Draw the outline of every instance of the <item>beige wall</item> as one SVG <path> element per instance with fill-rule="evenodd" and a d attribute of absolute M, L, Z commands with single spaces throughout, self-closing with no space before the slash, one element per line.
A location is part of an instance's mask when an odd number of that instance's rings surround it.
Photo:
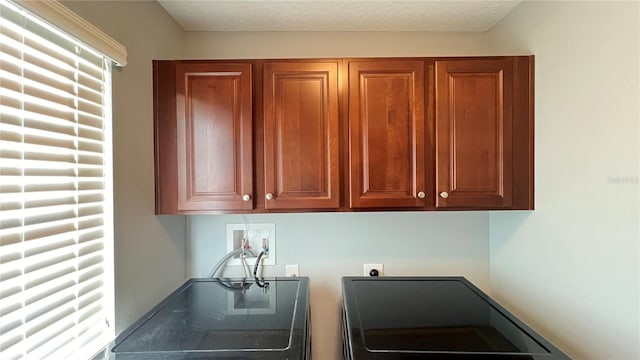
<path fill-rule="evenodd" d="M 115 242 L 115 275 L 116 333 L 120 332 L 142 315 L 186 279 L 185 222 L 183 217 L 154 217 L 154 179 L 152 101 L 152 75 L 151 60 L 157 58 L 181 58 L 183 54 L 184 34 L 182 30 L 156 2 L 76 1 L 66 1 L 65 5 L 127 47 L 128 53 L 128 64 L 125 68 L 113 70 L 113 103 Z"/>
<path fill-rule="evenodd" d="M 480 33 L 448 32 L 437 33 L 431 32 L 186 32 L 185 53 L 186 58 L 223 58 L 295 58 L 340 57 L 413 56 L 458 55 L 485 55 L 487 50 L 486 45 L 486 34 Z"/>
<path fill-rule="evenodd" d="M 277 266 L 265 268 L 265 276 L 284 276 L 285 264 L 299 264 L 301 275 L 310 277 L 311 287 L 312 329 L 313 358 L 323 360 L 340 359 L 340 313 L 341 295 L 340 280 L 342 276 L 361 276 L 363 263 L 384 263 L 386 275 L 463 275 L 488 292 L 488 212 L 449 212 L 445 213 L 421 212 L 382 212 L 378 213 L 269 214 L 248 216 L 250 222 L 272 222 L 276 224 L 277 244 Z M 419 56 L 442 55 L 486 55 L 486 34 L 468 33 L 434 33 L 422 32 L 400 33 L 366 32 L 255 32 L 243 33 L 221 32 L 186 32 L 185 54 L 187 58 L 274 58 Z M 215 262 L 226 252 L 225 223 L 243 223 L 239 215 L 221 216 L 193 216 L 188 218 L 189 244 L 188 259 L 191 276 L 206 276 Z M 242 275 L 241 269 L 230 269 L 229 274 Z"/>
<path fill-rule="evenodd" d="M 638 182 L 640 98 L 639 57 L 639 2 L 528 2 L 523 3 L 488 33 L 490 53 L 531 53 L 536 55 L 536 143 L 536 210 L 530 213 L 498 212 L 490 214 L 491 249 L 490 258 L 492 295 L 576 359 L 640 359 L 639 330 L 639 239 Z"/>
<path fill-rule="evenodd" d="M 485 291 L 489 291 L 488 234 L 488 212 L 379 212 L 370 213 L 261 214 L 247 216 L 250 223 L 276 223 L 276 266 L 265 266 L 263 274 L 267 277 L 285 275 L 285 264 L 296 264 L 300 265 L 300 276 L 310 276 L 311 294 L 313 359 L 330 360 L 340 359 L 340 308 L 342 299 L 340 282 L 342 276 L 362 276 L 364 263 L 383 263 L 385 275 L 392 276 L 448 275 L 455 276 L 464 276 Z M 191 277 L 205 277 L 219 258 L 227 252 L 225 236 L 227 223 L 243 223 L 243 219 L 238 215 L 218 216 L 189 216 L 189 257 Z M 224 276 L 244 277 L 240 266 L 227 266 Z"/>

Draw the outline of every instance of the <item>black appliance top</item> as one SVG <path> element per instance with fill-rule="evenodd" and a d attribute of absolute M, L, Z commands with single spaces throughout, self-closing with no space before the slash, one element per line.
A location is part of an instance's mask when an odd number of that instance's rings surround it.
<path fill-rule="evenodd" d="M 463 277 L 346 277 L 342 279 L 343 286 L 344 312 L 348 352 L 351 359 L 403 359 L 436 358 L 539 359 L 570 359 L 566 355 L 494 301 Z"/>
<path fill-rule="evenodd" d="M 205 279 L 190 279 L 114 340 L 112 344 L 94 359 L 132 360 L 155 359 L 169 360 L 186 359 L 304 359 L 307 345 L 309 280 L 305 277 L 255 280 Z"/>

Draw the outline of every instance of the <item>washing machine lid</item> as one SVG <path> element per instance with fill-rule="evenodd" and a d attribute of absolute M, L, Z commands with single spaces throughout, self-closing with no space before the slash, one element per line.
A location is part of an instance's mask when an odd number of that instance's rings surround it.
<path fill-rule="evenodd" d="M 120 358 L 137 358 L 128 355 L 137 354 L 156 355 L 197 353 L 202 355 L 268 352 L 275 353 L 288 351 L 294 348 L 300 348 L 297 343 L 304 337 L 308 307 L 308 278 L 277 278 L 259 281 L 208 279 L 191 279 L 157 306 L 124 334 L 117 339 L 111 351 Z"/>
<path fill-rule="evenodd" d="M 369 278 L 349 277 L 343 279 L 343 291 L 346 323 L 351 349 L 356 359 L 365 354 L 368 359 L 382 358 L 391 359 L 402 354 L 404 359 L 413 354 L 417 356 L 454 355 L 528 358 L 563 359 L 568 357 L 554 357 L 559 351 L 549 343 L 462 277 Z"/>

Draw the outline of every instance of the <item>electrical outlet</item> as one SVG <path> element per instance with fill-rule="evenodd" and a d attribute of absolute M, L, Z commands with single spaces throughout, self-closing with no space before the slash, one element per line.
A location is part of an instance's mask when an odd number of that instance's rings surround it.
<path fill-rule="evenodd" d="M 384 274 L 384 265 L 382 264 L 364 264 L 364 268 L 363 275 L 366 276 L 383 276 Z M 373 275 L 374 272 L 377 272 L 377 275 Z"/>
<path fill-rule="evenodd" d="M 227 251 L 230 252 L 242 247 L 243 239 L 247 239 L 249 248 L 257 255 L 263 250 L 266 250 L 262 260 L 262 265 L 276 265 L 275 259 L 276 257 L 276 248 L 275 223 L 250 223 L 248 224 L 227 224 Z M 240 255 L 236 255 L 228 261 L 227 265 L 241 265 Z M 246 260 L 249 265 L 255 265 L 257 258 L 247 254 Z"/>
<path fill-rule="evenodd" d="M 288 277 L 298 277 L 299 275 L 299 265 L 295 264 L 296 265 L 286 265 L 285 270 L 285 275 Z"/>

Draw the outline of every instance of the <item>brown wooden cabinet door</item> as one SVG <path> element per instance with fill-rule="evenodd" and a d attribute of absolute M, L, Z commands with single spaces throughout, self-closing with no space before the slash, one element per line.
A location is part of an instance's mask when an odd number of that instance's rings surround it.
<path fill-rule="evenodd" d="M 512 104 L 513 64 L 510 59 L 502 60 L 466 60 L 436 61 L 436 208 L 508 208 L 512 206 Z"/>
<path fill-rule="evenodd" d="M 249 210 L 253 208 L 252 193 L 253 184 L 252 143 L 252 87 L 251 64 L 203 63 L 177 63 L 176 69 L 177 146 L 178 178 L 178 207 L 180 211 L 201 210 Z"/>
<path fill-rule="evenodd" d="M 355 208 L 425 207 L 427 192 L 425 188 L 424 95 L 424 61 L 386 60 L 352 61 L 348 63 L 348 95 L 350 190 L 350 207 Z"/>
<path fill-rule="evenodd" d="M 338 62 L 279 62 L 264 64 L 264 137 L 265 209 L 310 209 L 339 208 L 339 195 L 338 110 Z"/>

